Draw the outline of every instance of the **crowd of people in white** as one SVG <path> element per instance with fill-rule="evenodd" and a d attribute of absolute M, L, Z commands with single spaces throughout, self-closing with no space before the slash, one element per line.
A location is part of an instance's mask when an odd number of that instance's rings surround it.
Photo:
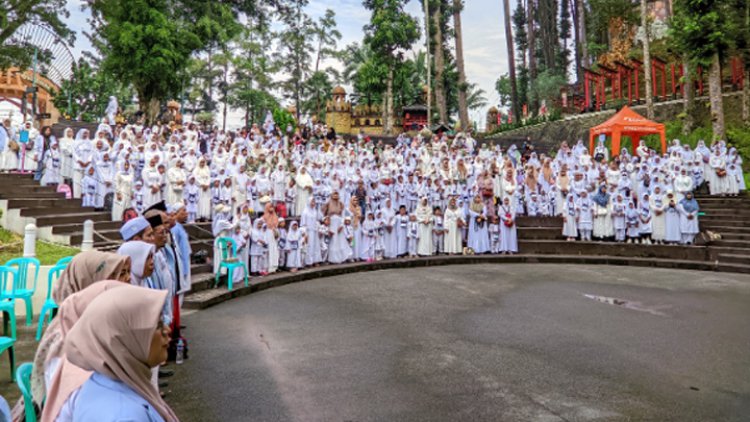
<path fill-rule="evenodd" d="M 348 141 L 330 134 L 323 125 L 283 133 L 269 121 L 237 132 L 203 130 L 193 123 L 181 128 L 100 125 L 96 133 L 66 129 L 57 140 L 46 127 L 39 133 L 29 125 L 25 128 L 31 133 L 25 168 L 37 169 L 42 185 L 71 185 L 73 198 L 82 198 L 83 205 L 111 209 L 113 220 L 122 220 L 124 215 L 138 215 L 155 203 L 184 204 L 190 222 L 211 220 L 214 236 L 232 238 L 239 255 L 248 260 L 251 272 L 264 274 L 285 266 L 292 270 L 317 264 L 440 254 L 517 253 L 516 216 L 563 217 L 562 235 L 569 240 L 610 240 L 625 242 L 690 244 L 698 231 L 698 205 L 692 192 L 705 188 L 713 195 L 735 195 L 746 189 L 739 152 L 722 141 L 707 145 L 702 141 L 694 148 L 675 139 L 663 155 L 641 143 L 632 155 L 625 148 L 612 158 L 602 140 L 592 152 L 580 141 L 571 146 L 564 142 L 553 154 L 537 154 L 531 145 L 502 149 L 489 143 L 479 143 L 470 135 L 399 136 L 393 144 L 374 143 L 364 136 Z M 18 134 L 7 128 L 0 130 L 1 169 L 19 170 L 19 152 L 9 145 Z"/>

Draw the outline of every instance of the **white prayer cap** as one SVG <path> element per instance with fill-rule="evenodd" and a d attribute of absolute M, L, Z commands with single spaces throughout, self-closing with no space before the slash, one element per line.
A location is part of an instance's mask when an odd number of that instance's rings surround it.
<path fill-rule="evenodd" d="M 175 213 L 179 211 L 181 209 L 185 207 L 184 203 L 182 202 L 176 202 L 178 203 L 171 204 L 168 209 L 169 212 L 171 213 Z"/>

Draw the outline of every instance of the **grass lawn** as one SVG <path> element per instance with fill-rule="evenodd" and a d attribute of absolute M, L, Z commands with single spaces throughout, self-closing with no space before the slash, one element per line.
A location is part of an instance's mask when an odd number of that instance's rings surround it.
<path fill-rule="evenodd" d="M 36 241 L 36 256 L 40 261 L 42 265 L 53 265 L 61 258 L 77 254 L 81 250 L 71 247 L 58 245 L 39 240 Z M 3 263 L 11 259 L 23 256 L 23 237 L 0 227 L 0 263 Z"/>

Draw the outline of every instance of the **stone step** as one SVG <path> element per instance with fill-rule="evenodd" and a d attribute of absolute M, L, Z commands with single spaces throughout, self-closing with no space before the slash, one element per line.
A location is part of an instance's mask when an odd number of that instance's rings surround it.
<path fill-rule="evenodd" d="M 65 199 L 65 195 L 63 193 L 51 192 L 36 192 L 32 195 L 27 192 L 0 192 L 0 199 L 8 199 L 6 200 L 16 199 Z"/>
<path fill-rule="evenodd" d="M 92 207 L 82 207 L 56 207 L 34 208 L 25 208 L 21 209 L 20 214 L 21 216 L 28 217 L 47 216 L 52 214 L 61 216 L 73 214 L 91 213 L 97 211 Z"/>
<path fill-rule="evenodd" d="M 52 215 L 36 216 L 36 224 L 38 227 L 49 226 L 53 226 L 59 224 L 72 224 L 77 223 L 81 224 L 85 221 L 90 219 L 95 222 L 100 221 L 111 221 L 111 213 L 105 212 L 86 212 L 88 213 L 83 213 L 60 215 Z"/>
<path fill-rule="evenodd" d="M 663 245 L 649 245 L 594 241 L 588 242 L 578 241 L 568 242 L 564 240 L 537 240 L 519 239 L 519 250 L 531 254 L 558 254 L 581 255 L 601 255 L 629 257 L 660 258 L 682 260 L 689 260 L 704 261 L 708 259 L 709 253 L 708 248 L 701 246 Z"/>
<path fill-rule="evenodd" d="M 527 227 L 559 227 L 561 230 L 563 225 L 562 217 L 538 217 L 518 216 L 516 219 L 516 223 L 518 228 Z"/>
<path fill-rule="evenodd" d="M 8 200 L 8 209 L 21 208 L 70 208 L 81 207 L 81 199 L 67 199 L 63 198 L 55 199 L 44 199 L 31 198 L 27 199 L 12 199 Z"/>
<path fill-rule="evenodd" d="M 721 222 L 705 223 L 701 222 L 700 227 L 702 231 L 708 230 L 722 234 L 727 233 L 750 233 L 750 226 L 746 225 L 739 224 L 737 225 L 725 224 Z"/>
<path fill-rule="evenodd" d="M 750 255 L 740 254 L 721 253 L 717 257 L 718 261 L 723 264 L 724 263 L 729 263 L 745 265 L 750 267 Z"/>
<path fill-rule="evenodd" d="M 750 274 L 750 265 L 741 263 L 737 263 L 719 262 L 716 268 L 717 271 L 725 272 L 729 272 Z"/>
<path fill-rule="evenodd" d="M 748 233 L 721 233 L 722 240 L 728 240 L 730 241 L 735 240 L 746 241 L 750 241 L 750 232 Z"/>
<path fill-rule="evenodd" d="M 711 242 L 711 246 L 723 247 L 742 248 L 748 249 L 750 252 L 750 240 L 731 240 L 722 238 L 724 239 L 716 241 Z"/>
<path fill-rule="evenodd" d="M 517 231 L 518 239 L 561 239 L 563 238 L 560 227 L 518 227 Z"/>
<path fill-rule="evenodd" d="M 79 223 L 69 223 L 67 224 L 57 224 L 53 227 L 52 232 L 54 234 L 70 234 L 82 231 L 82 225 Z M 104 221 L 96 221 L 94 225 L 95 230 L 99 231 L 102 230 L 119 229 L 123 224 L 122 222 Z"/>
<path fill-rule="evenodd" d="M 29 197 L 33 197 L 37 194 L 42 193 L 57 193 L 56 187 L 48 186 L 41 186 L 37 184 L 15 184 L 15 183 L 8 186 L 3 186 L 2 189 L 3 193 L 10 194 L 14 194 L 19 193 L 28 195 Z"/>

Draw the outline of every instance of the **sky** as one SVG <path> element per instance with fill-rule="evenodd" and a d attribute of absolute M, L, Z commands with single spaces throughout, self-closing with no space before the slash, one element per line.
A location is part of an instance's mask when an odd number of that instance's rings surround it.
<path fill-rule="evenodd" d="M 464 0 L 465 7 L 462 16 L 464 58 L 467 78 L 470 83 L 477 83 L 485 92 L 490 105 L 497 105 L 499 98 L 494 88 L 495 82 L 500 75 L 508 72 L 507 57 L 504 30 L 504 17 L 502 13 L 502 0 Z M 363 26 L 369 21 L 370 13 L 362 5 L 362 0 L 311 0 L 306 10 L 314 20 L 323 15 L 327 9 L 333 9 L 336 13 L 338 28 L 342 35 L 339 47 L 355 42 L 361 42 L 363 35 Z M 90 12 L 81 10 L 82 0 L 67 1 L 70 16 L 67 20 L 69 27 L 78 33 L 76 44 L 72 50 L 77 57 L 84 51 L 91 47 L 82 31 L 88 30 L 87 18 Z M 407 12 L 418 18 L 423 25 L 424 19 L 420 1 L 410 0 L 407 6 Z M 230 110 L 228 127 L 236 127 L 241 125 L 242 112 Z M 479 124 L 480 128 L 484 127 L 486 110 L 471 112 L 471 118 Z M 514 6 L 515 1 L 511 1 L 511 11 Z M 420 45 L 424 46 L 423 38 Z"/>

